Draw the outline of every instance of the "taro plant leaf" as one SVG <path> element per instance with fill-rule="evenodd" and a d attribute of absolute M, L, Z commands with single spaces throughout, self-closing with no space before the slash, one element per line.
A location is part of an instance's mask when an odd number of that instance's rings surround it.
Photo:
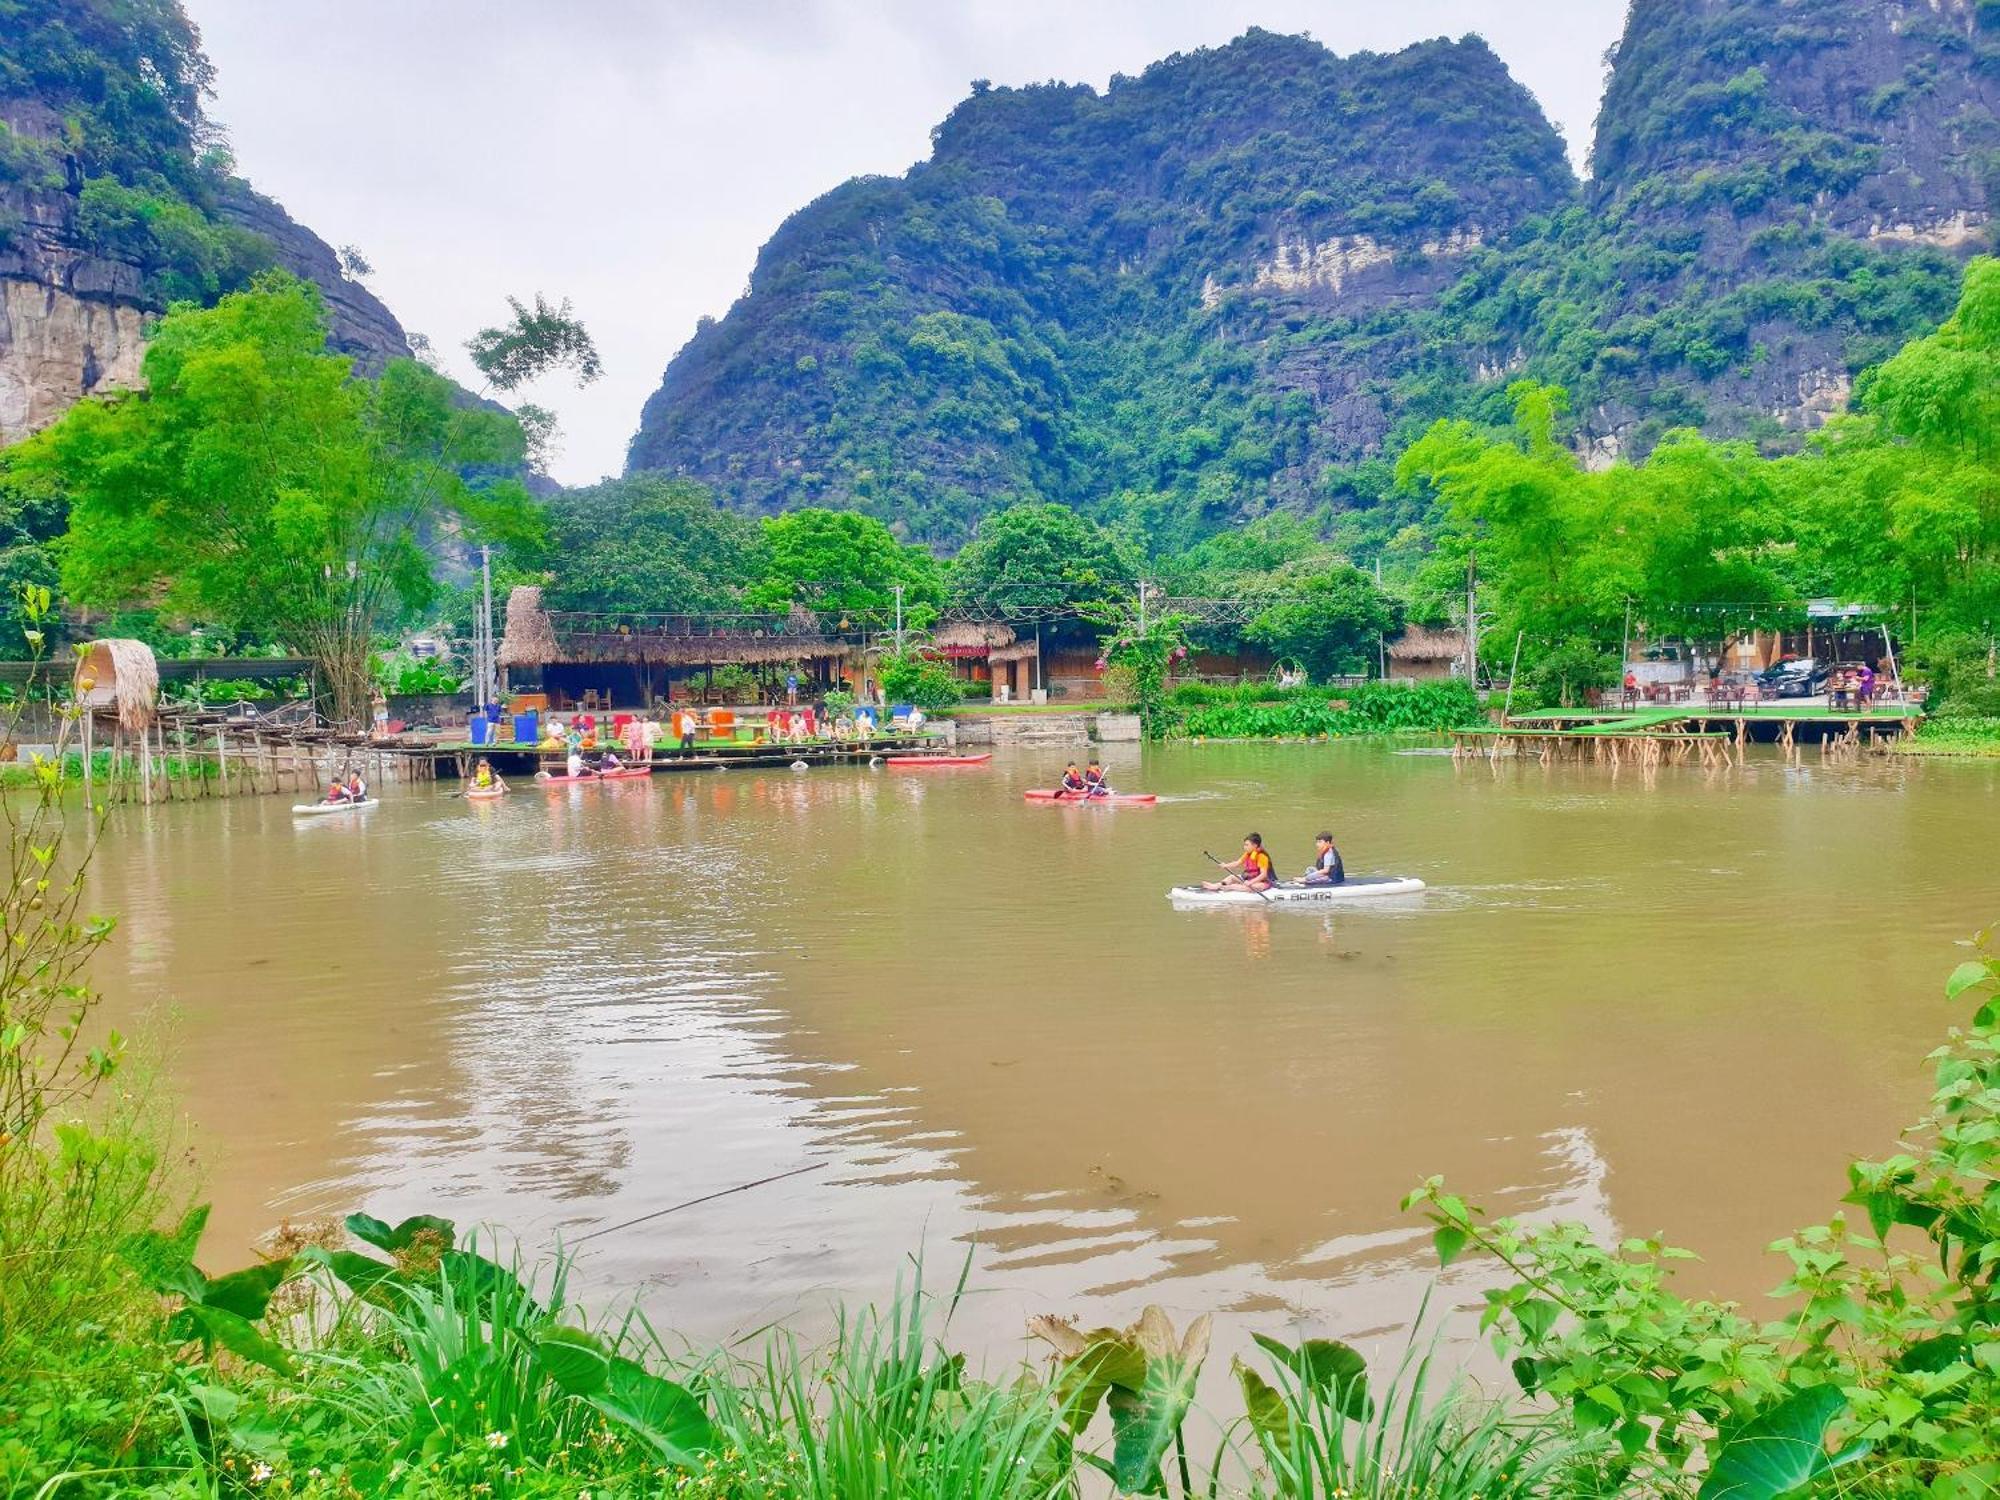
<path fill-rule="evenodd" d="M 393 1255 L 408 1249 L 426 1231 L 438 1236 L 446 1248 L 455 1243 L 455 1226 L 453 1222 L 433 1215 L 414 1215 L 393 1226 L 378 1218 L 362 1213 L 348 1215 L 344 1222 L 348 1232 L 364 1242 Z"/>
<path fill-rule="evenodd" d="M 271 1297 L 278 1287 L 297 1273 L 298 1265 L 292 1258 L 252 1266 L 209 1281 L 200 1300 L 202 1306 L 227 1311 L 252 1322 L 263 1317 Z"/>
<path fill-rule="evenodd" d="M 222 1387 L 196 1383 L 187 1388 L 192 1403 L 211 1431 L 225 1439 L 228 1445 L 272 1464 L 282 1463 L 287 1455 L 286 1435 L 279 1419 L 256 1407 L 248 1417 L 242 1412 L 246 1403 L 243 1397 Z"/>
<path fill-rule="evenodd" d="M 287 1375 L 292 1374 L 292 1363 L 285 1349 L 240 1315 L 215 1307 L 193 1306 L 184 1310 L 191 1315 L 205 1344 L 222 1346 L 242 1358 Z"/>
<path fill-rule="evenodd" d="M 1267 1336 L 1252 1334 L 1253 1341 L 1299 1381 L 1301 1385 L 1323 1398 L 1331 1408 L 1350 1420 L 1364 1420 L 1372 1413 L 1372 1402 L 1367 1390 L 1367 1372 L 1364 1358 L 1350 1346 L 1332 1339 L 1307 1339 L 1295 1348 Z"/>
<path fill-rule="evenodd" d="M 200 1274 L 193 1270 L 193 1257 L 210 1213 L 209 1205 L 203 1204 L 190 1210 L 171 1234 L 148 1230 L 129 1236 L 120 1247 L 122 1256 L 155 1291 L 187 1295 L 189 1286 L 201 1284 Z"/>
<path fill-rule="evenodd" d="M 554 1381 L 565 1393 L 575 1396 L 591 1396 L 602 1390 L 608 1382 L 612 1358 L 601 1339 L 585 1330 L 558 1325 L 549 1329 L 533 1342 L 536 1356 Z"/>
<path fill-rule="evenodd" d="M 1184 1421 L 1193 1401 L 1199 1371 L 1207 1350 L 1211 1320 L 1206 1314 L 1192 1322 L 1185 1339 L 1176 1346 L 1164 1314 L 1158 1308 L 1148 1307 L 1134 1331 L 1146 1356 L 1143 1382 L 1136 1388 L 1121 1383 L 1112 1386 L 1107 1401 L 1113 1432 L 1112 1476 L 1119 1489 L 1126 1494 L 1155 1494 L 1165 1492 L 1161 1462 Z"/>
<path fill-rule="evenodd" d="M 1828 1424 L 1847 1406 L 1847 1397 L 1835 1386 L 1817 1386 L 1783 1398 L 1740 1427 L 1723 1443 L 1700 1489 L 1697 1500 L 1776 1500 L 1797 1490 L 1861 1453 L 1853 1449 L 1836 1461 L 1824 1448 Z"/>
<path fill-rule="evenodd" d="M 513 1273 L 490 1259 L 470 1252 L 449 1250 L 441 1257 L 438 1270 L 458 1292 L 470 1294 L 483 1307 L 497 1297 L 510 1306 L 523 1312 L 534 1310 L 535 1305 L 527 1290 Z"/>
<path fill-rule="evenodd" d="M 684 1387 L 649 1372 L 630 1359 L 616 1358 L 610 1360 L 603 1389 L 585 1399 L 651 1445 L 666 1461 L 682 1468 L 698 1467 L 703 1456 L 716 1447 L 716 1433 L 699 1400 Z"/>
<path fill-rule="evenodd" d="M 1290 1462 L 1293 1458 L 1293 1427 L 1289 1409 L 1282 1395 L 1255 1371 L 1238 1359 L 1231 1362 L 1244 1398 L 1246 1415 L 1253 1432 L 1269 1454 L 1275 1454 Z"/>
<path fill-rule="evenodd" d="M 394 1265 L 355 1252 L 342 1250 L 329 1251 L 318 1247 L 310 1247 L 301 1256 L 324 1265 L 353 1292 L 365 1296 L 376 1290 L 384 1282 L 398 1282 L 402 1278 Z"/>
<path fill-rule="evenodd" d="M 1148 1359 L 1128 1334 L 1102 1328 L 1090 1334 L 1084 1351 L 1064 1361 L 1055 1384 L 1058 1405 L 1072 1434 L 1080 1434 L 1089 1424 L 1105 1396 L 1116 1386 L 1137 1389 L 1144 1381 Z"/>

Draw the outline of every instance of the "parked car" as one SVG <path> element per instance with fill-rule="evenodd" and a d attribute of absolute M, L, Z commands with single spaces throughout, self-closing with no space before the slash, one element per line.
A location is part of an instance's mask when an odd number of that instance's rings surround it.
<path fill-rule="evenodd" d="M 1757 674 L 1756 679 L 1761 695 L 1768 698 L 1796 698 L 1816 696 L 1822 692 L 1830 674 L 1829 668 L 1811 658 L 1798 658 L 1774 664 Z"/>

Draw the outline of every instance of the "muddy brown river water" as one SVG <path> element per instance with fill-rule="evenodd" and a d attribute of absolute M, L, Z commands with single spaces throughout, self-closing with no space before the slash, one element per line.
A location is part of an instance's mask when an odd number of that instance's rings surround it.
<path fill-rule="evenodd" d="M 1162 793 L 1158 807 L 1108 810 L 1024 805 L 1060 764 L 1028 753 L 965 772 L 706 772 L 467 804 L 444 788 L 391 786 L 374 812 L 296 826 L 281 798 L 119 811 L 97 866 L 98 899 L 124 921 L 101 975 L 119 1018 L 168 1005 L 166 1081 L 187 1118 L 214 1212 L 205 1258 L 233 1265 L 254 1236 L 287 1217 L 428 1212 L 504 1225 L 530 1255 L 686 1200 L 812 1163 L 820 1169 L 579 1243 L 578 1279 L 599 1294 L 635 1290 L 657 1323 L 703 1340 L 886 1293 L 917 1251 L 938 1280 L 974 1257 L 961 1339 L 1009 1349 L 1028 1310 L 1129 1320 L 1143 1303 L 1381 1340 L 1411 1318 L 1434 1262 L 1400 1195 L 1433 1171 L 1496 1212 L 1581 1217 L 1609 1234 L 1660 1231 L 1701 1253 L 1691 1285 L 1749 1299 L 1780 1279 L 1765 1243 L 1836 1208 L 1848 1154 L 1885 1152 L 1928 1095 L 1922 1056 L 1956 1016 L 1940 995 L 1960 938 L 1999 916 L 2000 765 L 1759 759 L 1726 773 L 1454 764 L 1446 757 L 1340 745 L 1135 748 L 1111 764 L 1120 785 Z M 1171 910 L 1162 894 L 1257 828 L 1285 868 L 1303 868 L 1320 825 L 1336 829 L 1351 870 L 1417 873 L 1432 890 L 1397 910 Z M 1462 1263 L 1446 1292 L 1469 1299 L 1483 1271 Z"/>

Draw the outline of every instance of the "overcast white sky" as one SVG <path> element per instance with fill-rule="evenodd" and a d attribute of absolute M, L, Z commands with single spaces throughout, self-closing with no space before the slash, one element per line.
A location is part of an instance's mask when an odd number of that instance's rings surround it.
<path fill-rule="evenodd" d="M 1251 26 L 1310 34 L 1336 51 L 1391 50 L 1428 37 L 1479 32 L 1539 99 L 1580 165 L 1603 84 L 1602 56 L 1621 30 L 1626 0 L 992 0 L 185 0 L 220 74 L 213 113 L 229 132 L 243 173 L 333 245 L 356 244 L 376 268 L 370 284 L 410 330 L 427 334 L 469 384 L 463 340 L 502 314 L 506 294 L 569 297 L 595 336 L 607 370 L 597 385 L 527 393 L 560 414 L 565 437 L 555 474 L 572 485 L 619 471 L 642 404 L 701 315 L 721 315 L 744 288 L 757 250 L 785 215 L 854 174 L 900 173 L 929 153 L 929 131 L 981 76 L 1003 85 L 1055 79 L 1103 84 L 1175 51 L 1222 43 Z"/>

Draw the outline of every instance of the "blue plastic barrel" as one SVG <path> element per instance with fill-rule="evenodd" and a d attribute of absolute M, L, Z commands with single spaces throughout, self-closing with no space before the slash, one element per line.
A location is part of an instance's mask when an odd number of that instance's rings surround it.
<path fill-rule="evenodd" d="M 539 742 L 539 715 L 537 710 L 529 710 L 513 716 L 513 737 L 516 744 L 531 745 Z"/>
<path fill-rule="evenodd" d="M 469 722 L 471 744 L 475 746 L 491 746 L 494 742 L 495 724 L 491 719 L 481 715 L 474 715 Z"/>

